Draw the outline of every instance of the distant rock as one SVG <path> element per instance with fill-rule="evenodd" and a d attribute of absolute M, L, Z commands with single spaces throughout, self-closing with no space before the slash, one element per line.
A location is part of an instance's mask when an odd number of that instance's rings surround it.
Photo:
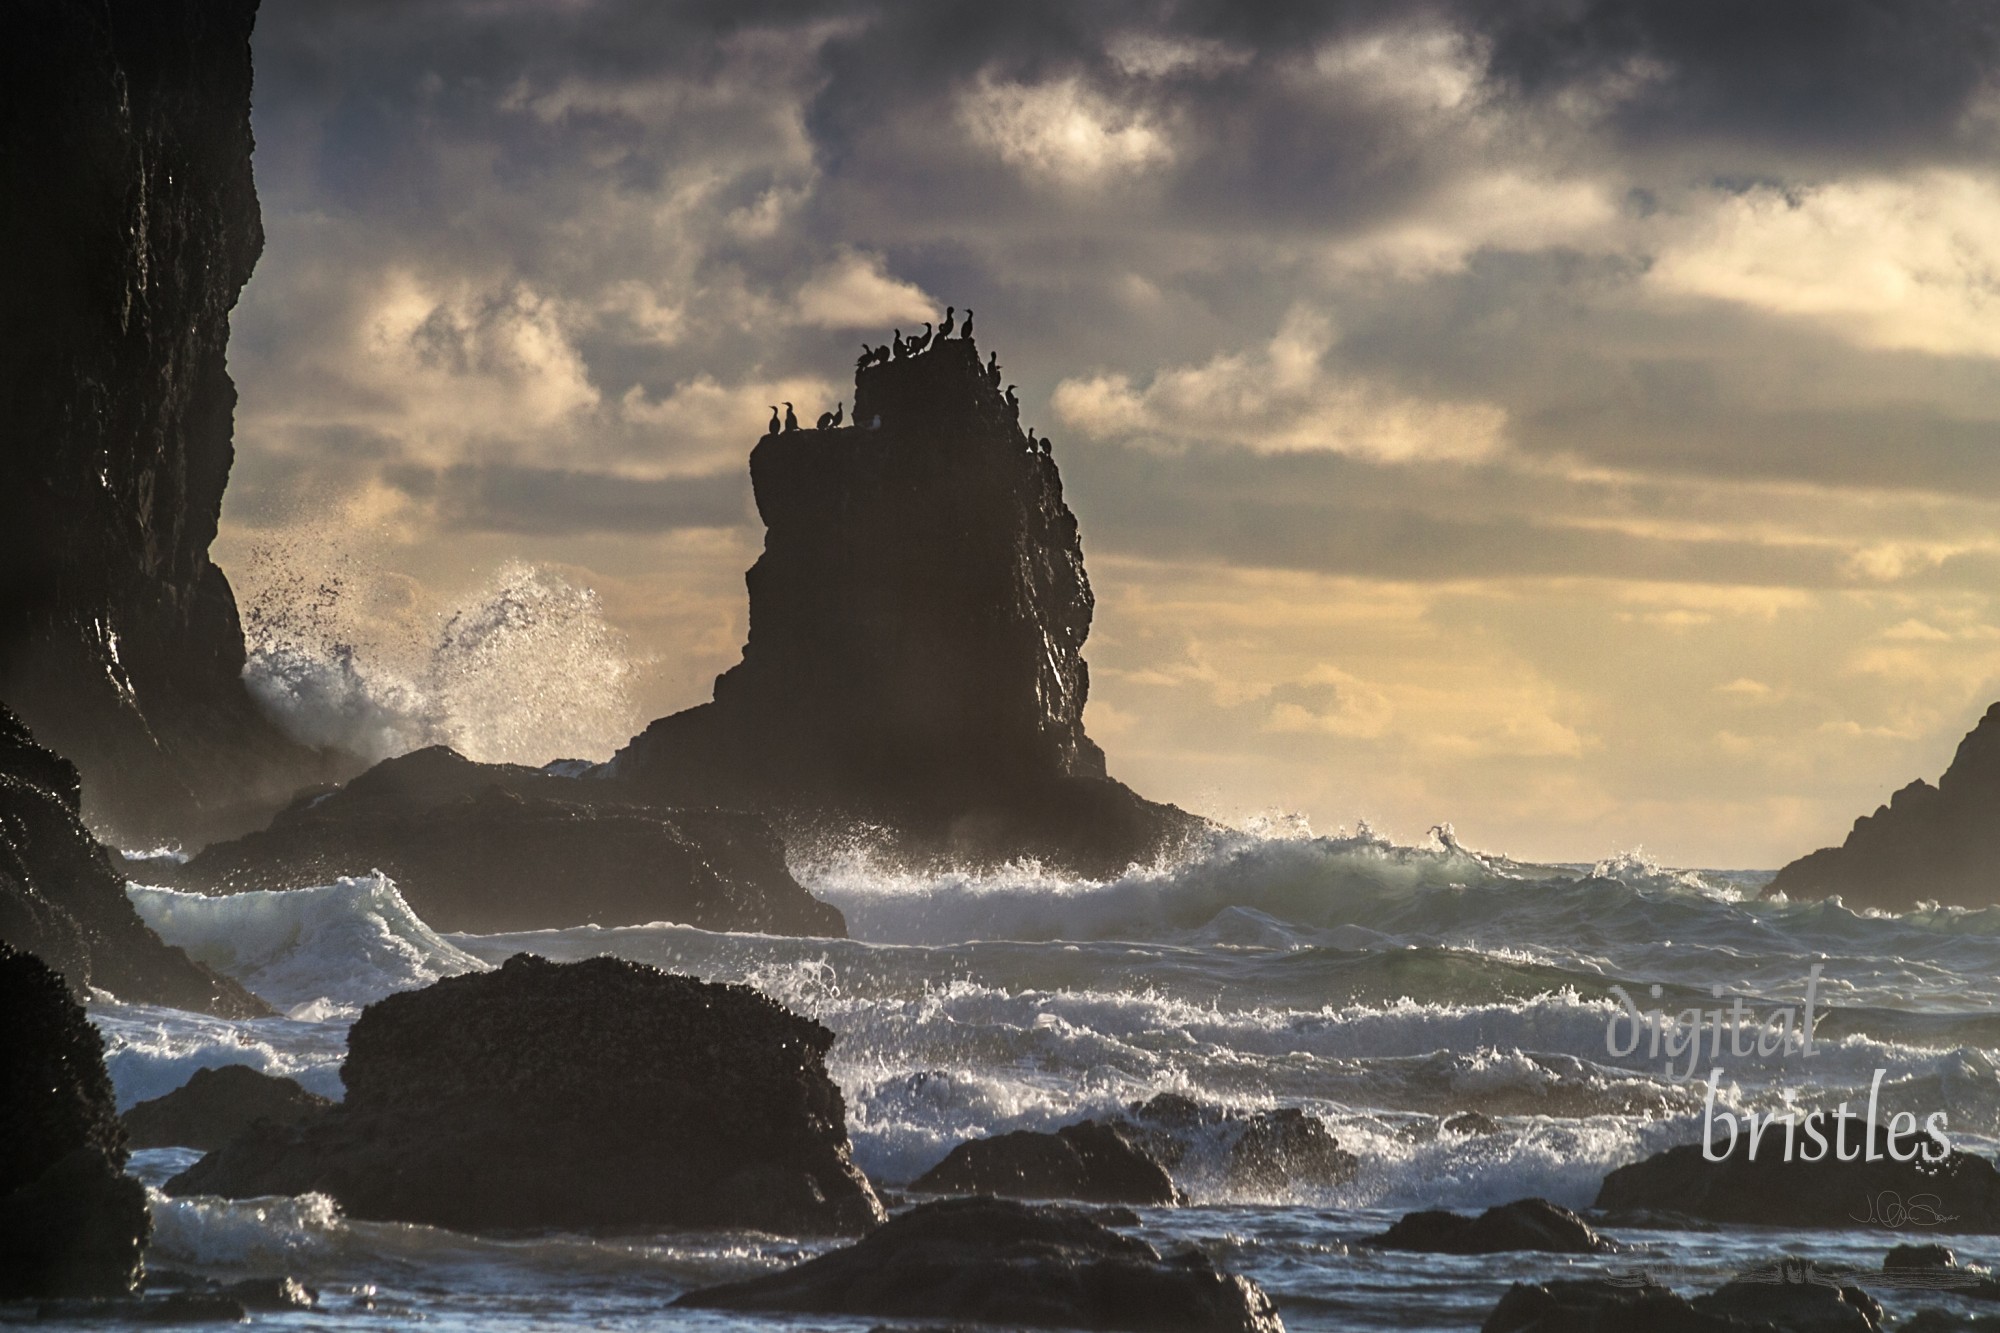
<path fill-rule="evenodd" d="M 211 1151 L 222 1147 L 259 1120 L 279 1125 L 293 1125 L 315 1117 L 334 1105 L 329 1099 L 310 1093 L 294 1080 L 268 1075 L 242 1065 L 197 1069 L 187 1084 L 169 1093 L 133 1106 L 123 1117 L 129 1148 L 185 1147 Z"/>
<path fill-rule="evenodd" d="M 0 454 L 0 697 L 85 774 L 85 817 L 132 846 L 204 839 L 259 823 L 302 783 L 342 772 L 348 760 L 295 745 L 259 712 L 243 682 L 246 648 L 230 584 L 209 557 L 232 459 L 233 387 L 226 364 L 230 312 L 264 244 L 251 167 L 251 44 L 256 0 L 10 0 L 0 14 L 0 390 L 8 436 Z"/>
<path fill-rule="evenodd" d="M 0 1300 L 128 1293 L 137 1279 L 150 1224 L 143 1185 L 123 1174 L 126 1153 L 99 1035 L 67 991 L 63 978 L 40 960 L 0 942 L 0 1069 L 6 1072 L 0 1090 Z"/>
<path fill-rule="evenodd" d="M 619 782 L 554 775 L 517 765 L 476 763 L 438 745 L 384 761 L 335 790 L 301 795 L 264 829 L 205 849 L 177 870 L 158 876 L 179 887 L 215 892 L 303 887 L 379 870 L 393 878 L 406 902 L 434 930 L 494 933 L 595 924 L 610 926 L 666 921 L 710 929 L 844 937 L 845 920 L 837 909 L 812 897 L 791 877 L 778 839 L 762 816 L 732 811 L 658 808 Z"/>
<path fill-rule="evenodd" d="M 1953 761 L 1935 786 L 1919 779 L 1894 793 L 1889 803 L 1858 819 L 1841 847 L 1820 849 L 1784 866 L 1765 888 L 1765 895 L 1783 893 L 1795 901 L 1840 895 L 1849 907 L 1903 912 L 1928 899 L 1966 908 L 2000 903 L 2000 880 L 1993 868 L 2000 863 L 2000 703 L 1995 703 L 1960 744 Z"/>
<path fill-rule="evenodd" d="M 1833 1161 L 1783 1160 L 1782 1139 L 1765 1138 L 1762 1154 L 1752 1160 L 1742 1136 L 1722 1161 L 1707 1161 L 1699 1144 L 1682 1145 L 1612 1171 L 1603 1182 L 1595 1203 L 1597 1209 L 1674 1215 L 1724 1223 L 1811 1228 L 1848 1228 L 1870 1225 L 1869 1209 L 1878 1198 L 1933 1199 L 1940 1233 L 1992 1233 L 2000 1230 L 2000 1173 L 1986 1158 L 1954 1149 L 1944 1161 L 1899 1163 L 1887 1159 L 1885 1131 L 1851 1115 L 1845 1125 L 1849 1151 L 1871 1141 L 1881 1161 Z M 1821 1130 L 1834 1143 L 1835 1125 L 1828 1120 Z"/>
<path fill-rule="evenodd" d="M 1171 1091 L 1130 1106 L 1127 1117 L 1114 1122 L 1127 1138 L 1173 1172 L 1202 1157 L 1205 1151 L 1222 1147 L 1221 1172 L 1231 1185 L 1263 1193 L 1278 1193 L 1297 1188 L 1326 1189 L 1351 1181 L 1358 1169 L 1358 1159 L 1340 1145 L 1320 1118 L 1297 1108 L 1250 1111 L 1207 1105 Z"/>
<path fill-rule="evenodd" d="M 1048 1133 L 1018 1131 L 959 1144 L 938 1164 L 911 1185 L 912 1191 L 939 1194 L 974 1194 L 1026 1199 L 1060 1199 L 1109 1204 L 1170 1205 L 1180 1202 L 1181 1197 L 1166 1169 L 1128 1141 L 1114 1126 L 1087 1120 Z"/>
<path fill-rule="evenodd" d="M 1440 1132 L 1464 1137 L 1490 1135 L 1500 1132 L 1500 1124 L 1490 1116 L 1482 1112 L 1474 1110 L 1461 1112 L 1444 1119 L 1439 1127 Z"/>
<path fill-rule="evenodd" d="M 612 760 L 612 770 L 668 803 L 734 805 L 771 813 L 793 837 L 882 829 L 891 855 L 913 862 L 995 863 L 1028 856 L 1069 871 L 1108 876 L 1176 849 L 1212 827 L 1182 810 L 1145 800 L 1106 775 L 1104 754 L 1082 726 L 1089 675 L 1081 653 L 1095 608 L 1077 532 L 1054 459 L 1031 448 L 1003 395 L 989 385 L 972 341 L 946 340 L 919 357 L 866 367 L 856 374 L 854 427 L 769 434 L 753 449 L 749 468 L 767 539 L 748 579 L 751 630 L 740 662 L 716 680 L 713 702 L 655 721 Z"/>
<path fill-rule="evenodd" d="M 981 1324 L 1163 1333 L 1282 1333 L 1283 1325 L 1267 1295 L 1251 1280 L 1222 1272 L 1198 1254 L 1166 1262 L 1152 1246 L 1103 1227 L 1076 1209 L 970 1197 L 924 1204 L 896 1218 L 858 1243 L 775 1274 L 689 1293 L 675 1304 L 705 1309 L 973 1322 Z"/>
<path fill-rule="evenodd" d="M 1539 1198 L 1528 1198 L 1490 1208 L 1474 1218 L 1444 1210 L 1426 1210 L 1407 1214 L 1379 1236 L 1360 1241 L 1362 1245 L 1377 1248 L 1462 1255 L 1528 1251 L 1574 1254 L 1609 1253 L 1619 1249 L 1570 1210 Z"/>
<path fill-rule="evenodd" d="M 220 975 L 165 942 L 141 920 L 125 892 L 125 881 L 107 849 L 86 830 L 79 817 L 80 780 L 75 768 L 32 738 L 16 716 L 0 703 L 0 940 L 33 954 L 63 974 L 72 992 L 81 997 L 93 986 L 124 999 L 241 1018 L 269 1014 L 271 1009 L 234 981 Z"/>
<path fill-rule="evenodd" d="M 323 1192 L 358 1218 L 418 1222 L 466 1230 L 611 1227 L 746 1227 L 788 1234 L 856 1233 L 881 1220 L 883 1211 L 867 1180 L 850 1160 L 843 1097 L 823 1066 L 834 1034 L 747 987 L 715 984 L 608 957 L 561 965 L 523 954 L 492 972 L 454 977 L 371 1004 L 353 1025 L 342 1075 L 347 1098 L 317 1118 L 288 1128 L 261 1123 L 168 1182 L 167 1193 L 233 1197 Z"/>
<path fill-rule="evenodd" d="M 1748 1280 L 1735 1280 L 1715 1292 L 1689 1299 L 1645 1276 L 1634 1280 L 1594 1278 L 1513 1284 L 1482 1324 L 1482 1333 L 1606 1333 L 1617 1328 L 1657 1333 L 1879 1333 L 1883 1313 L 1880 1305 L 1859 1288 L 1810 1279 L 1810 1266 L 1793 1270 L 1793 1280 L 1786 1281 L 1777 1265 Z"/>

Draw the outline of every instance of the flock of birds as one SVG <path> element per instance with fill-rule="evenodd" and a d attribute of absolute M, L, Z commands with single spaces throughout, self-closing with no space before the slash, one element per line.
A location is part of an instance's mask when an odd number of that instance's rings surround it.
<path fill-rule="evenodd" d="M 970 307 L 966 310 L 962 326 L 957 323 L 955 307 L 947 307 L 942 324 L 936 326 L 926 320 L 924 333 L 905 338 L 897 327 L 890 344 L 874 347 L 863 343 L 863 352 L 856 362 L 857 372 L 874 365 L 915 358 L 952 337 L 956 329 L 959 340 L 968 342 L 973 338 L 974 312 Z M 768 434 L 796 432 L 801 429 L 792 402 L 784 402 L 782 416 L 777 405 L 772 405 Z M 815 428 L 822 431 L 842 427 L 845 419 L 843 399 L 833 411 L 820 413 Z M 990 354 L 984 373 L 990 389 L 1001 389 L 1001 370 L 995 352 Z M 1045 437 L 1038 440 L 1032 427 L 1028 431 L 1029 451 L 1050 455 L 1052 442 Z M 1004 391 L 1004 400 L 1011 412 L 1018 418 L 1019 404 L 1014 384 L 1007 384 Z M 870 430 L 879 427 L 882 419 L 877 415 L 869 425 Z"/>

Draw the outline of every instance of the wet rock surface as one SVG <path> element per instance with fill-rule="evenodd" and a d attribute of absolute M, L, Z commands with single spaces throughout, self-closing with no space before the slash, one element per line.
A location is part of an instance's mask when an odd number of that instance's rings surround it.
<path fill-rule="evenodd" d="M 607 957 L 562 965 L 519 954 L 495 972 L 458 976 L 369 1005 L 350 1031 L 345 1100 L 314 1119 L 289 1127 L 259 1124 L 168 1182 L 169 1194 L 329 1194 L 352 1216 L 478 1230 L 543 1228 L 750 1227 L 786 1234 L 853 1233 L 882 1219 L 874 1190 L 850 1160 L 843 1097 L 822 1063 L 834 1034 L 746 987 L 708 983 Z"/>
<path fill-rule="evenodd" d="M 1279 1333 L 1284 1327 L 1269 1299 L 1253 1281 L 1220 1271 L 1198 1254 L 1165 1261 L 1148 1243 L 1107 1229 L 1076 1209 L 989 1198 L 967 1198 L 924 1204 L 896 1218 L 858 1243 L 775 1274 L 689 1293 L 676 1304 L 709 1309 L 969 1321 L 985 1324 L 1176 1333 Z"/>
<path fill-rule="evenodd" d="M 1571 1211 L 1535 1197 L 1493 1207 L 1474 1217 L 1443 1210 L 1427 1210 L 1409 1213 L 1382 1234 L 1359 1243 L 1376 1248 L 1465 1255 L 1525 1251 L 1577 1254 L 1608 1253 L 1619 1248 Z"/>
<path fill-rule="evenodd" d="M 777 835 L 760 815 L 706 808 L 672 809 L 657 807 L 622 782 L 553 775 L 517 765 L 476 763 L 440 745 L 384 761 L 335 790 L 301 795 L 265 829 L 205 849 L 168 877 L 174 885 L 214 892 L 302 887 L 379 870 L 389 875 L 413 910 L 436 930 L 496 933 L 580 925 L 621 925 L 668 921 L 710 929 L 845 937 L 840 911 L 808 894 L 790 875 Z"/>
<path fill-rule="evenodd" d="M 328 1099 L 308 1092 L 294 1080 L 267 1075 L 246 1066 L 233 1065 L 196 1070 L 187 1084 L 163 1096 L 134 1105 L 122 1117 L 130 1148 L 187 1147 L 210 1151 L 218 1149 L 261 1120 L 280 1126 L 296 1124 L 321 1114 L 334 1104 Z"/>
<path fill-rule="evenodd" d="M 957 1145 L 944 1160 L 913 1183 L 912 1190 L 925 1193 L 993 1195 L 1025 1199 L 1063 1199 L 1095 1203 L 1166 1205 L 1180 1202 L 1180 1194 L 1166 1170 L 1111 1125 L 1086 1120 L 1049 1133 L 1018 1131 Z"/>

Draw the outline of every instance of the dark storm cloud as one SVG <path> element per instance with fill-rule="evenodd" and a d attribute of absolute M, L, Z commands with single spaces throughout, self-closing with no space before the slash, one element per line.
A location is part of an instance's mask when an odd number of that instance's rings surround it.
<path fill-rule="evenodd" d="M 603 473 L 497 464 L 462 464 L 439 470 L 405 466 L 389 470 L 384 479 L 411 498 L 433 504 L 440 520 L 449 529 L 529 534 L 648 533 L 690 528 L 726 528 L 744 525 L 749 518 L 747 477 L 735 469 L 719 474 L 639 479 Z"/>

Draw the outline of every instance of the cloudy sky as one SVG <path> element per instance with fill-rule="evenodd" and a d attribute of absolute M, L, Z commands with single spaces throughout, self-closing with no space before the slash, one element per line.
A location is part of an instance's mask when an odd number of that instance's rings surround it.
<path fill-rule="evenodd" d="M 2000 685 L 2000 11 L 1968 0 L 1470 0 L 1348 4 L 455 0 L 265 0 L 255 41 L 257 165 L 269 245 L 235 318 L 239 454 L 218 552 L 254 615 L 311 584 L 364 668 L 411 682 L 444 623 L 520 602 L 543 607 L 547 640 L 458 689 L 463 743 L 498 758 L 602 750 L 647 718 L 701 701 L 745 633 L 742 573 L 762 544 L 743 467 L 773 400 L 813 414 L 850 394 L 854 353 L 968 303 L 1062 467 L 1098 596 L 1089 723 L 1118 774 L 1144 792 L 1230 819 L 1297 810 L 1326 832 L 1362 818 L 1408 842 L 1445 820 L 1468 845 L 1586 861 L 1639 845 L 1675 864 L 1772 866 L 1829 841 L 1909 778 L 1936 775 Z"/>

